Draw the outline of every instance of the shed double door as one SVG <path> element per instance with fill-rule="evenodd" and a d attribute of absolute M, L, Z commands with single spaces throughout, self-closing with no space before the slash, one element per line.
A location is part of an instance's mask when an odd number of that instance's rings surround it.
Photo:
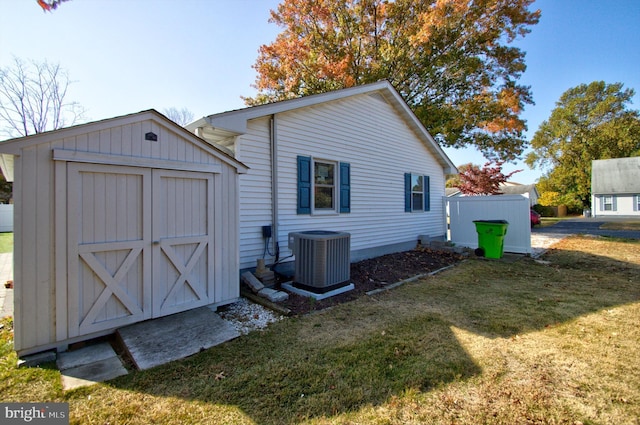
<path fill-rule="evenodd" d="M 69 163 L 67 170 L 69 329 L 70 336 L 82 335 L 183 311 L 214 302 L 213 215 L 213 174 L 196 172 L 81 163 Z"/>

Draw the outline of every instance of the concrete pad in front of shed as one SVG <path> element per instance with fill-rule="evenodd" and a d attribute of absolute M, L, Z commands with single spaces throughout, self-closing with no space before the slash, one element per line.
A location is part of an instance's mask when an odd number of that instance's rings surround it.
<path fill-rule="evenodd" d="M 240 336 L 239 332 L 228 322 L 223 319 L 207 307 L 201 307 L 193 310 L 135 324 L 118 330 L 117 332 L 136 366 L 141 370 L 147 369 L 189 356 Z"/>
<path fill-rule="evenodd" d="M 63 390 L 68 390 L 109 380 L 128 373 L 117 356 L 83 365 L 65 370 L 61 370 Z"/>
<path fill-rule="evenodd" d="M 68 390 L 109 380 L 128 373 L 121 361 L 109 343 L 104 342 L 99 344 L 89 346 L 73 351 L 58 354 L 57 365 L 61 372 L 63 389 Z"/>
<path fill-rule="evenodd" d="M 59 370 L 65 370 L 85 365 L 99 361 L 108 359 L 116 356 L 115 352 L 109 343 L 104 342 L 98 344 L 90 345 L 76 350 L 59 353 L 56 363 Z"/>

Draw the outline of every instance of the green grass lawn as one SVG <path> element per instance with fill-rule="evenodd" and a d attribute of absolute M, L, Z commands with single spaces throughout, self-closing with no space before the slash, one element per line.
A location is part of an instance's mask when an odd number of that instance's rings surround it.
<path fill-rule="evenodd" d="M 13 252 L 13 233 L 9 232 L 11 233 L 0 233 L 0 253 L 9 253 Z"/>
<path fill-rule="evenodd" d="M 605 223 L 599 227 L 601 229 L 614 230 L 621 230 L 640 231 L 640 219 L 629 219 L 629 220 L 610 222 Z"/>
<path fill-rule="evenodd" d="M 542 227 L 551 226 L 557 223 L 562 220 L 561 218 L 553 217 L 541 217 L 541 221 L 540 226 Z"/>
<path fill-rule="evenodd" d="M 15 353 L 11 350 L 11 322 L 6 319 L 0 333 L 0 401 L 48 401 L 69 402 L 72 424 L 414 424 L 633 424 L 640 415 L 640 327 L 640 242 L 573 237 L 562 241 L 540 261 L 524 258 L 515 262 L 471 259 L 438 275 L 308 316 L 290 318 L 190 357 L 143 372 L 136 371 L 112 381 L 64 393 L 61 389 L 59 372 L 50 367 L 17 369 Z"/>

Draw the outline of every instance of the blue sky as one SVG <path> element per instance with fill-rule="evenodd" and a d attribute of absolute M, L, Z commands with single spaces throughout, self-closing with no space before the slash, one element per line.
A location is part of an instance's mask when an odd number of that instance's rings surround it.
<path fill-rule="evenodd" d="M 279 0 L 73 0 L 62 4 L 52 13 L 44 13 L 34 0 L 0 0 L 0 66 L 8 65 L 14 55 L 24 59 L 48 60 L 59 63 L 68 70 L 74 83 L 69 98 L 83 104 L 91 121 L 154 108 L 160 111 L 167 107 L 188 108 L 198 117 L 243 107 L 241 96 L 252 96 L 255 72 L 252 68 L 259 46 L 273 41 L 280 28 L 268 23 L 269 11 L 277 6 Z M 542 11 L 542 18 L 529 35 L 515 43 L 527 53 L 526 61 L 528 68 L 520 82 L 532 88 L 535 105 L 529 105 L 523 114 L 528 123 L 530 140 L 542 121 L 548 118 L 563 91 L 580 84 L 602 79 L 608 83 L 621 82 L 627 87 L 640 91 L 640 0 L 537 0 L 532 7 Z M 473 149 L 446 149 L 455 165 L 471 162 L 482 165 L 485 159 Z M 531 170 L 522 163 L 505 165 L 504 170 L 525 169 L 511 179 L 523 183 L 534 183 L 542 170 Z M 639 110 L 640 96 L 636 94 L 632 107 Z"/>

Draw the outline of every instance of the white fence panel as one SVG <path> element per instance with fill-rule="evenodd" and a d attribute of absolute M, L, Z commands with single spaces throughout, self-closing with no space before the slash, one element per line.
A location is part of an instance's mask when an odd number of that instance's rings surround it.
<path fill-rule="evenodd" d="M 0 232 L 13 232 L 13 220 L 14 204 L 0 204 Z"/>
<path fill-rule="evenodd" d="M 472 196 L 447 198 L 447 208 L 449 216 L 450 234 L 450 241 L 457 245 L 469 247 L 474 249 L 478 247 L 478 237 L 473 220 L 505 220 L 509 223 L 504 241 L 504 252 L 531 254 L 531 246 L 530 207 L 528 198 L 520 195 L 497 195 L 495 196 Z"/>

